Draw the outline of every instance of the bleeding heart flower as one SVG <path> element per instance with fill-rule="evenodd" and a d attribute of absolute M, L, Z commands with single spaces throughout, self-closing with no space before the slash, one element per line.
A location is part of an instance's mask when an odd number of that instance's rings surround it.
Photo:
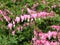
<path fill-rule="evenodd" d="M 16 17 L 15 21 L 18 23 L 20 22 L 20 17 Z"/>
<path fill-rule="evenodd" d="M 52 45 L 57 45 L 57 42 L 53 42 L 53 41 L 49 44 Z"/>
<path fill-rule="evenodd" d="M 17 29 L 18 31 L 22 31 L 23 26 L 22 28 L 22 26 L 18 26 Z"/>
<path fill-rule="evenodd" d="M 44 45 L 50 45 L 50 42 L 48 41 L 46 41 Z"/>
<path fill-rule="evenodd" d="M 48 34 L 48 38 L 51 39 L 52 35 L 52 32 L 50 31 L 46 34 Z"/>
<path fill-rule="evenodd" d="M 36 40 L 36 44 L 39 45 L 40 45 L 40 40 Z"/>
<path fill-rule="evenodd" d="M 47 12 L 39 12 L 38 14 L 38 18 L 39 17 L 45 18 L 47 16 Z"/>
<path fill-rule="evenodd" d="M 24 16 L 25 20 L 26 20 L 30 19 L 30 15 L 24 14 Z"/>
<path fill-rule="evenodd" d="M 60 32 L 58 32 L 58 40 L 60 43 Z"/>
<path fill-rule="evenodd" d="M 9 24 L 10 18 L 8 16 L 4 16 L 4 18 Z"/>
<path fill-rule="evenodd" d="M 9 24 L 10 19 L 7 15 L 6 12 L 5 12 L 1 10 L 0 9 L 0 13 Z"/>
<path fill-rule="evenodd" d="M 21 15 L 21 21 L 23 22 L 25 19 L 25 17 Z"/>
<path fill-rule="evenodd" d="M 42 44 L 45 44 L 46 40 L 47 39 L 42 39 L 40 40 Z"/>
<path fill-rule="evenodd" d="M 15 31 L 12 31 L 12 35 L 15 35 Z"/>
<path fill-rule="evenodd" d="M 27 7 L 27 12 L 30 14 L 36 13 L 36 11 L 32 10 L 28 8 Z"/>
<path fill-rule="evenodd" d="M 9 29 L 12 29 L 13 24 L 11 23 L 9 23 L 8 26 Z"/>
<path fill-rule="evenodd" d="M 56 25 L 53 25 L 49 27 L 56 29 L 58 32 L 60 30 L 60 26 Z"/>
<path fill-rule="evenodd" d="M 36 14 L 31 14 L 32 19 L 33 18 L 37 18 L 37 14 L 35 13 Z"/>
<path fill-rule="evenodd" d="M 55 32 L 54 30 L 52 33 L 53 38 L 56 38 L 57 34 L 56 30 Z"/>
<path fill-rule="evenodd" d="M 37 39 L 34 35 L 34 38 L 31 39 L 35 42 Z"/>

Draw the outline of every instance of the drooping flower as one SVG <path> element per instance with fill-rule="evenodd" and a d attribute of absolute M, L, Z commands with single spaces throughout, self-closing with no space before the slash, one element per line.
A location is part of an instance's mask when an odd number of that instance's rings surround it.
<path fill-rule="evenodd" d="M 53 25 L 49 27 L 56 29 L 58 32 L 60 30 L 60 26 L 56 25 Z"/>
<path fill-rule="evenodd" d="M 50 45 L 50 42 L 48 41 L 46 41 L 44 45 Z"/>
<path fill-rule="evenodd" d="M 46 16 L 53 17 L 54 16 L 54 12 L 52 11 Z"/>
<path fill-rule="evenodd" d="M 37 34 L 36 30 L 34 30 L 34 34 L 37 38 L 38 32 Z"/>
<path fill-rule="evenodd" d="M 10 19 L 8 16 L 3 16 L 5 20 L 9 23 Z"/>
<path fill-rule="evenodd" d="M 33 18 L 37 18 L 37 13 L 33 14 L 31 14 L 32 19 Z"/>
<path fill-rule="evenodd" d="M 6 12 L 5 12 L 1 10 L 0 9 L 0 13 L 7 22 L 9 23 L 10 19 L 11 18 L 7 16 Z"/>
<path fill-rule="evenodd" d="M 39 45 L 40 44 L 40 40 L 36 40 L 36 45 Z"/>
<path fill-rule="evenodd" d="M 41 0 L 42 4 L 46 4 L 48 3 L 44 0 Z"/>
<path fill-rule="evenodd" d="M 15 21 L 13 21 L 13 25 L 15 28 Z"/>
<path fill-rule="evenodd" d="M 44 34 L 46 33 L 41 33 L 40 35 L 39 33 L 40 39 L 42 39 L 46 40 L 47 36 L 47 35 Z"/>
<path fill-rule="evenodd" d="M 20 15 L 22 16 L 20 17 L 22 22 L 25 20 L 24 16 Z"/>
<path fill-rule="evenodd" d="M 57 6 L 56 5 L 52 5 L 51 8 L 56 8 Z"/>
<path fill-rule="evenodd" d="M 47 35 L 48 33 L 48 38 L 51 39 L 52 35 L 52 33 L 53 32 L 49 31 L 48 31 Z"/>
<path fill-rule="evenodd" d="M 33 3 L 32 9 L 35 9 L 39 4 L 40 3 L 35 3 L 34 5 Z"/>
<path fill-rule="evenodd" d="M 59 43 L 55 42 L 52 41 L 50 44 L 51 45 L 57 45 Z"/>
<path fill-rule="evenodd" d="M 24 14 L 24 19 L 26 20 L 30 20 L 30 15 Z"/>
<path fill-rule="evenodd" d="M 45 44 L 47 40 L 46 39 L 42 39 L 40 40 L 42 44 Z"/>
<path fill-rule="evenodd" d="M 29 22 L 31 17 L 30 16 L 29 14 L 27 17 L 27 21 Z"/>
<path fill-rule="evenodd" d="M 2 10 L 0 10 L 0 13 L 3 17 L 4 14 Z"/>
<path fill-rule="evenodd" d="M 13 25 L 12 23 L 9 23 L 8 26 L 9 29 L 12 29 Z"/>
<path fill-rule="evenodd" d="M 47 16 L 47 12 L 39 12 L 38 14 L 38 18 L 39 17 L 45 18 Z"/>
<path fill-rule="evenodd" d="M 36 11 L 32 10 L 28 8 L 27 7 L 27 12 L 30 14 L 36 13 Z"/>
<path fill-rule="evenodd" d="M 60 43 L 60 32 L 58 32 L 58 40 Z"/>
<path fill-rule="evenodd" d="M 35 35 L 33 39 L 32 37 L 32 41 L 35 42 L 36 42 L 37 39 Z"/>
<path fill-rule="evenodd" d="M 20 22 L 20 17 L 16 17 L 15 21 L 18 23 Z"/>
<path fill-rule="evenodd" d="M 12 35 L 15 35 L 15 31 L 12 31 Z"/>
<path fill-rule="evenodd" d="M 55 37 L 56 39 L 57 33 L 56 31 L 52 31 L 52 35 L 54 39 Z"/>
<path fill-rule="evenodd" d="M 22 30 L 22 28 L 23 27 L 19 26 L 17 28 L 18 31 Z"/>

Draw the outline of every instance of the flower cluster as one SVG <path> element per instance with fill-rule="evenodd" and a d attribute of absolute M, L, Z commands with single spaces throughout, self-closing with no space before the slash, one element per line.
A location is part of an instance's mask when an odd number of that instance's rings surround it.
<path fill-rule="evenodd" d="M 49 31 L 46 33 L 40 32 L 36 32 L 38 31 L 34 30 L 34 37 L 32 38 L 33 42 L 33 45 L 59 45 L 59 41 L 58 43 L 59 40 L 60 42 L 60 32 L 58 33 L 58 30 L 60 30 L 60 26 L 53 25 L 49 27 L 56 29 L 57 31 Z M 47 13 L 49 12 L 37 12 L 28 8 L 27 7 L 27 12 L 30 14 L 24 14 L 20 16 L 17 16 L 11 23 L 10 19 L 11 20 L 7 15 L 6 12 L 5 12 L 1 10 L 0 9 L 0 13 L 3 17 L 8 23 L 8 27 L 7 25 L 8 29 L 12 30 L 13 26 L 14 28 L 17 22 L 18 23 L 25 21 L 23 20 L 27 20 L 29 22 L 37 18 L 41 18 L 52 17 L 54 16 L 54 13 L 53 12 Z M 18 31 L 22 29 L 19 25 L 17 28 Z M 15 30 L 13 30 L 12 33 L 12 35 L 15 35 Z M 53 37 L 54 40 L 52 40 Z M 58 40 L 57 42 L 57 37 L 58 39 Z"/>
<path fill-rule="evenodd" d="M 60 26 L 56 25 L 53 25 L 49 27 L 56 29 L 58 32 L 60 30 Z"/>
<path fill-rule="evenodd" d="M 55 31 L 49 31 L 46 33 L 40 32 L 36 32 L 38 31 L 34 30 L 34 37 L 32 38 L 33 42 L 33 45 L 59 45 L 60 38 L 59 40 L 60 34 L 59 35 L 60 31 L 59 33 Z M 52 39 L 53 37 L 53 41 Z M 58 41 L 57 39 L 58 37 Z"/>
<path fill-rule="evenodd" d="M 19 23 L 21 19 L 22 23 L 24 20 L 28 20 L 36 18 L 46 18 L 48 16 L 49 17 L 53 17 L 54 15 L 54 13 L 53 12 L 47 13 L 49 12 L 37 12 L 28 8 L 27 7 L 27 12 L 30 14 L 24 14 L 18 17 L 18 15 L 15 20 L 18 24 Z M 2 15 L 7 22 L 11 21 L 9 20 L 11 19 L 7 16 L 6 12 L 5 12 L 1 10 L 0 9 L 0 14 L 2 14 Z"/>
<path fill-rule="evenodd" d="M 9 23 L 10 19 L 11 21 L 10 17 L 7 16 L 5 11 L 0 10 L 0 13 L 7 22 Z"/>
<path fill-rule="evenodd" d="M 14 27 L 16 23 L 19 23 L 25 21 L 23 20 L 31 21 L 37 18 L 46 18 L 48 16 L 49 17 L 53 17 L 54 15 L 54 13 L 53 12 L 47 13 L 49 12 L 37 12 L 28 8 L 27 7 L 27 12 L 30 14 L 25 14 L 18 16 L 11 22 L 11 21 L 10 17 L 8 17 L 6 12 L 2 10 L 0 10 L 0 13 L 3 17 L 8 23 L 8 29 L 12 29 L 13 25 Z"/>

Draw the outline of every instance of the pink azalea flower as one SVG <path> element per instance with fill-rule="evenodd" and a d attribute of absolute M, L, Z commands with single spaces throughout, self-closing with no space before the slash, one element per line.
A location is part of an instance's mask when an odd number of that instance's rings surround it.
<path fill-rule="evenodd" d="M 15 21 L 18 23 L 20 22 L 20 17 L 16 17 Z"/>
<path fill-rule="evenodd" d="M 8 26 L 9 29 L 12 29 L 13 24 L 11 23 L 9 23 Z"/>

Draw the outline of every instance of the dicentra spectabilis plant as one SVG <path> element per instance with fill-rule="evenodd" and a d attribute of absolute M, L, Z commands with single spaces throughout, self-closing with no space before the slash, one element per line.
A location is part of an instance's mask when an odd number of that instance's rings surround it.
<path fill-rule="evenodd" d="M 59 14 L 60 10 L 60 8 L 59 10 L 60 6 L 59 1 L 49 0 L 36 0 L 38 1 L 32 0 L 23 0 L 19 1 L 21 0 L 9 1 L 6 0 L 4 4 L 3 0 L 0 2 L 1 6 L 0 7 L 0 45 L 60 45 L 60 12 Z"/>

